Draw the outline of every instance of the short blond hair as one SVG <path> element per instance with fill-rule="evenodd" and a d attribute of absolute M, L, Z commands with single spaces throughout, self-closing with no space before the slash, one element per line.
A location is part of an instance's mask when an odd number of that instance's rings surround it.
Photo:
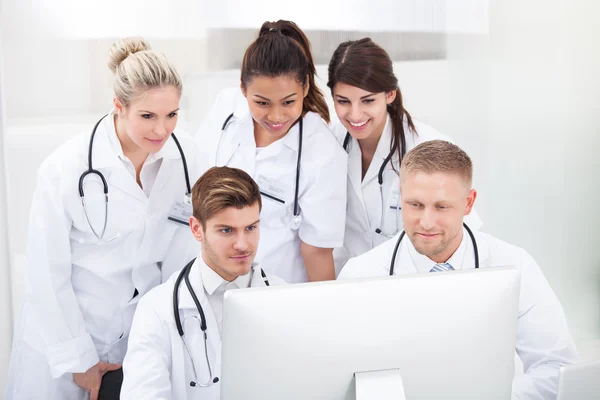
<path fill-rule="evenodd" d="M 473 167 L 472 162 L 468 155 L 458 146 L 447 141 L 441 140 L 434 140 L 421 143 L 406 154 L 401 163 L 400 172 L 401 177 L 418 172 L 423 172 L 429 174 L 438 172 L 454 174 L 458 175 L 463 178 L 470 188 L 472 184 Z"/>
<path fill-rule="evenodd" d="M 182 81 L 174 66 L 169 62 L 165 55 L 152 51 L 148 43 L 141 37 L 118 39 L 109 50 L 108 65 L 114 76 L 113 90 L 115 95 L 124 106 L 128 105 L 143 92 L 150 89 L 161 88 L 169 86 L 174 86 L 181 95 Z"/>
<path fill-rule="evenodd" d="M 239 209 L 252 206 L 258 202 L 259 208 L 259 212 L 262 208 L 262 201 L 259 187 L 253 179 L 244 171 L 236 168 L 224 167 L 212 167 L 199 178 L 192 189 L 192 194 L 193 216 L 198 219 L 204 229 L 206 228 L 206 222 L 218 213 L 227 208 L 232 207 Z"/>

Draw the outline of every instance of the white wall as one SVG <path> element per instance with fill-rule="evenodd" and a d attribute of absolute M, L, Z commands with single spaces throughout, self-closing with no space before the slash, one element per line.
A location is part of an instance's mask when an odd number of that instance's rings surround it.
<path fill-rule="evenodd" d="M 33 0 L 32 12 L 36 19 L 45 21 L 48 29 L 62 37 L 75 38 L 101 38 L 132 35 L 166 38 L 203 38 L 208 28 L 257 28 L 266 20 L 288 19 L 296 22 L 304 29 L 354 30 L 371 31 L 434 32 L 486 32 L 488 0 L 350 0 L 336 1 L 306 0 L 301 3 L 288 3 L 277 0 L 257 0 L 253 1 L 225 0 L 214 2 L 203 0 L 174 0 L 167 2 L 156 0 L 106 0 L 102 2 L 94 2 L 75 0 Z M 129 17 L 136 14 L 135 20 Z"/>
<path fill-rule="evenodd" d="M 5 143 L 5 126 L 3 89 L 3 74 L 1 66 L 0 68 L 0 389 L 3 392 L 6 382 L 8 370 L 8 361 L 10 354 L 12 338 L 12 324 L 10 262 L 9 252 L 10 248 L 7 213 L 6 177 L 7 165 L 4 156 L 6 152 Z M 0 60 L 3 55 L 0 49 Z M 2 37 L 0 31 L 0 42 Z"/>
<path fill-rule="evenodd" d="M 600 5 L 592 1 L 540 0 L 536 1 L 499 0 L 491 2 L 489 36 L 472 47 L 465 47 L 463 42 L 452 37 L 448 44 L 450 97 L 447 102 L 451 114 L 447 131 L 472 154 L 477 168 L 475 181 L 480 191 L 478 202 L 486 230 L 527 249 L 538 262 L 564 306 L 572 332 L 585 352 L 591 340 L 600 338 L 600 255 L 596 249 L 600 238 L 600 211 L 595 203 L 600 191 L 600 164 L 597 154 L 600 142 L 600 114 L 597 110 L 600 97 L 600 56 L 597 45 L 600 29 L 597 19 Z"/>

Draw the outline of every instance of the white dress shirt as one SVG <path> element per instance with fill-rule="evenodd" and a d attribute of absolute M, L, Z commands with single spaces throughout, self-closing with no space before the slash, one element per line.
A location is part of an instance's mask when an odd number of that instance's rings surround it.
<path fill-rule="evenodd" d="M 158 152 L 149 154 L 142 166 L 140 173 L 140 180 L 142 185 L 142 189 L 145 195 L 149 198 L 153 186 L 161 166 L 163 157 L 162 150 Z M 120 141 L 115 129 L 108 132 L 110 145 L 129 173 L 133 176 L 134 180 L 137 180 L 136 171 L 132 162 L 124 155 Z"/>
<path fill-rule="evenodd" d="M 249 273 L 238 277 L 230 282 L 225 280 L 204 262 L 200 264 L 200 269 L 205 293 L 210 303 L 216 318 L 220 336 L 222 336 L 223 306 L 223 301 L 225 292 L 232 289 L 245 288 L 249 288 L 252 279 L 253 269 L 251 269 Z"/>
<path fill-rule="evenodd" d="M 457 249 L 445 263 L 449 264 L 456 270 L 461 270 L 465 261 L 465 256 L 468 251 L 472 253 L 473 249 L 471 241 L 468 234 L 464 228 L 461 243 Z M 436 262 L 417 252 L 417 251 L 412 244 L 408 248 L 408 252 L 413 263 L 416 269 L 419 273 L 427 273 L 431 271 Z M 403 240 L 410 242 L 406 236 Z"/>

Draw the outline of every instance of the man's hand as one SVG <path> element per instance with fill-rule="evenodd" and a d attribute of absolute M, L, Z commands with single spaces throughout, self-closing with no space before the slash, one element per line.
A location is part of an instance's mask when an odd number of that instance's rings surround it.
<path fill-rule="evenodd" d="M 100 361 L 99 363 L 92 367 L 86 373 L 73 373 L 73 379 L 76 384 L 86 390 L 90 393 L 90 400 L 97 400 L 102 380 L 102 378 L 106 372 L 118 370 L 122 366 L 119 364 L 113 364 Z"/>

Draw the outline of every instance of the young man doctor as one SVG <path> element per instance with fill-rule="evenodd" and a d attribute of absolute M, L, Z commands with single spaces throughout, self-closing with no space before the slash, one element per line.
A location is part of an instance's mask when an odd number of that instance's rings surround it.
<path fill-rule="evenodd" d="M 220 394 L 219 380 L 222 327 L 222 312 L 224 293 L 230 289 L 265 286 L 284 283 L 279 279 L 265 274 L 262 269 L 253 263 L 259 240 L 260 211 L 262 207 L 260 189 L 248 174 L 239 169 L 224 167 L 215 167 L 210 169 L 197 181 L 192 190 L 193 214 L 189 221 L 192 234 L 201 244 L 202 250 L 201 255 L 180 272 L 173 274 L 169 280 L 148 293 L 140 302 L 133 321 L 129 342 L 129 347 L 123 363 L 124 378 L 121 394 L 121 400 L 168 399 L 218 399 Z M 177 308 L 174 312 L 175 294 L 177 292 Z"/>
<path fill-rule="evenodd" d="M 475 268 L 475 260 L 473 242 L 463 226 L 463 218 L 471 212 L 477 195 L 472 186 L 472 163 L 467 154 L 455 145 L 445 141 L 437 140 L 419 144 L 402 160 L 400 171 L 403 227 L 405 234 L 394 262 L 394 274 L 425 273 Z M 547 400 L 556 399 L 559 370 L 561 366 L 576 362 L 577 356 L 560 303 L 533 258 L 524 250 L 483 233 L 476 232 L 474 236 L 478 249 L 480 267 L 515 266 L 522 273 L 517 332 L 516 351 L 523 363 L 525 374 L 516 376 L 513 382 L 512 400 Z M 389 275 L 391 258 L 400 234 L 395 238 L 348 262 L 337 279 L 343 279 Z"/>

